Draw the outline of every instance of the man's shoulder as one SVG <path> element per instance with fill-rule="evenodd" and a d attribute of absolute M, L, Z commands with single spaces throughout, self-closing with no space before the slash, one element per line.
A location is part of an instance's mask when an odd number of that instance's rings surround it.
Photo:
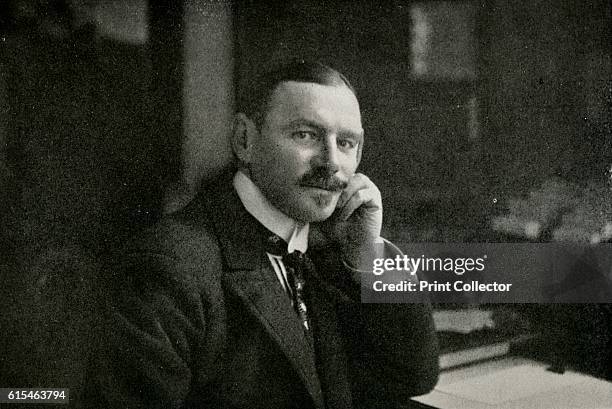
<path fill-rule="evenodd" d="M 130 239 L 116 256 L 113 265 L 133 280 L 139 281 L 144 280 L 177 281 L 196 286 L 209 286 L 213 283 L 219 282 L 223 267 L 223 258 L 218 238 L 206 212 L 199 214 L 192 204 L 189 209 L 185 209 L 176 213 L 163 216 L 158 222 L 142 230 Z"/>
<path fill-rule="evenodd" d="M 207 223 L 196 223 L 182 218 L 178 215 L 166 215 L 153 225 L 141 231 L 132 238 L 123 249 L 122 253 L 155 253 L 179 260 L 183 260 L 191 258 L 209 256 L 211 252 L 217 252 L 219 248 L 217 238 L 211 225 Z"/>
<path fill-rule="evenodd" d="M 219 243 L 217 231 L 219 223 L 218 217 L 223 217 L 218 210 L 223 200 L 223 194 L 219 189 L 219 181 L 212 184 L 204 185 L 199 192 L 186 206 L 172 213 L 163 215 L 157 222 L 141 231 L 131 239 L 124 251 L 139 252 L 153 252 L 163 254 L 170 257 L 183 260 L 190 258 L 207 257 L 219 251 Z"/>

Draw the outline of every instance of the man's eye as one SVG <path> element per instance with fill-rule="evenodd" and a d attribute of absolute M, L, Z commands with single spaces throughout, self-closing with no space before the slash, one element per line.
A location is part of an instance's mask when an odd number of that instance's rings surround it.
<path fill-rule="evenodd" d="M 309 131 L 297 131 L 293 133 L 293 135 L 296 139 L 305 140 L 316 139 L 316 135 L 315 132 Z"/>
<path fill-rule="evenodd" d="M 338 145 L 342 148 L 348 149 L 352 149 L 356 147 L 357 145 L 358 144 L 354 141 L 350 139 L 341 139 L 339 140 L 338 141 Z"/>

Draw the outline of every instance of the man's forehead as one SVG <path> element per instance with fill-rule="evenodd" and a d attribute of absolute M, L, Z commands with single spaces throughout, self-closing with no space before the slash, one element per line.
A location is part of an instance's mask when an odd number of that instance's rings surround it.
<path fill-rule="evenodd" d="M 305 99 L 343 99 L 358 106 L 357 98 L 350 88 L 343 84 L 338 85 L 334 84 L 330 85 L 311 82 L 287 81 L 283 81 L 276 86 L 271 96 L 270 100 L 279 99 L 279 98 L 292 100 L 296 102 Z"/>
<path fill-rule="evenodd" d="M 325 85 L 308 82 L 285 81 L 279 84 L 271 95 L 268 106 L 268 113 L 277 120 L 282 119 L 292 121 L 302 117 L 307 120 L 340 121 L 342 125 L 350 128 L 355 132 L 361 132 L 361 118 L 358 101 L 352 90 L 344 85 Z"/>

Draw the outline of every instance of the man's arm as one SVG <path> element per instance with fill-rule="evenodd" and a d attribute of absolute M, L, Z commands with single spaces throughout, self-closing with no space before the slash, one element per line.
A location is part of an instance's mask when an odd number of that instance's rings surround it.
<path fill-rule="evenodd" d="M 361 284 L 371 278 L 363 275 L 371 275 L 375 258 L 394 257 L 399 254 L 396 247 L 387 242 L 383 244 L 380 235 L 382 224 L 382 204 L 380 192 L 371 180 L 362 174 L 355 174 L 342 194 L 335 211 L 331 218 L 315 226 L 333 244 L 333 250 L 324 252 L 323 259 L 327 258 L 317 270 L 328 272 L 321 280 L 331 283 L 329 287 L 340 290 L 338 313 L 351 369 L 351 379 L 355 407 L 369 408 L 390 408 L 408 405 L 410 397 L 426 393 L 435 387 L 438 377 L 438 347 L 434 329 L 431 307 L 427 295 L 413 292 L 406 304 L 361 304 Z M 417 281 L 416 275 L 408 275 L 405 279 Z"/>
<path fill-rule="evenodd" d="M 369 304 L 345 312 L 345 331 L 349 334 L 359 334 L 346 337 L 349 351 L 350 363 L 352 367 L 352 381 L 354 401 L 357 407 L 372 408 L 377 407 L 392 408 L 407 405 L 410 397 L 423 394 L 432 390 L 438 380 L 438 348 L 432 325 L 430 307 L 426 304 Z"/>
<path fill-rule="evenodd" d="M 433 389 L 438 379 L 438 345 L 433 323 L 431 306 L 425 293 L 412 293 L 410 303 L 394 304 L 361 304 L 361 285 L 356 279 L 355 272 L 346 266 L 336 249 L 316 253 L 314 260 L 318 266 L 317 271 L 326 271 L 325 285 L 329 290 L 329 294 L 336 300 L 339 322 L 343 336 L 350 367 L 350 374 L 355 407 L 372 408 L 391 408 L 409 405 L 409 398 L 426 393 Z"/>
<path fill-rule="evenodd" d="M 122 257 L 122 261 L 109 271 L 108 276 L 104 331 L 106 339 L 100 341 L 101 346 L 93 361 L 89 375 L 85 403 L 90 407 L 129 408 L 180 408 L 188 397 L 192 381 L 192 360 L 210 330 L 206 325 L 206 318 L 209 313 L 200 271 L 220 270 L 220 262 L 215 262 L 215 257 L 210 257 L 200 265 L 200 270 L 196 272 L 195 263 L 180 255 L 151 246 L 152 251 L 145 251 L 141 248 Z"/>

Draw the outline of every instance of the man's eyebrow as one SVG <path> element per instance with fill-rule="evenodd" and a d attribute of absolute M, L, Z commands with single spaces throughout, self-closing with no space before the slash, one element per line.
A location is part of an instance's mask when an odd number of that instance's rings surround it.
<path fill-rule="evenodd" d="M 340 134 L 341 136 L 350 138 L 354 139 L 358 142 L 362 142 L 364 138 L 364 131 L 362 130 L 357 132 L 349 130 L 345 130 L 347 131 L 341 131 Z"/>
<path fill-rule="evenodd" d="M 290 129 L 302 126 L 305 126 L 316 130 L 321 133 L 327 132 L 328 128 L 325 125 L 313 120 L 302 118 L 298 118 L 288 123 L 285 129 Z"/>
<path fill-rule="evenodd" d="M 296 119 L 288 123 L 284 128 L 289 129 L 299 126 L 305 126 L 313 128 L 319 131 L 326 131 L 327 128 L 316 122 L 311 120 L 300 118 L 301 119 Z M 341 130 L 340 135 L 344 137 L 349 137 L 361 142 L 364 137 L 364 133 L 363 129 L 358 131 L 348 130 Z"/>
<path fill-rule="evenodd" d="M 287 129 L 296 127 L 301 126 L 306 126 L 320 130 L 325 130 L 326 128 L 320 124 L 314 121 L 309 120 L 300 118 L 301 119 L 296 119 L 288 123 L 284 128 L 288 128 Z"/>

